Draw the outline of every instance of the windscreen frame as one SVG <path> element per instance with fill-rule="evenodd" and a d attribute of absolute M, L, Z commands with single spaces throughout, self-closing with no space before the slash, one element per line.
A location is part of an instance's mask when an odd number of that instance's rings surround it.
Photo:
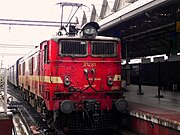
<path fill-rule="evenodd" d="M 118 54 L 118 49 L 117 51 L 118 47 L 118 42 L 116 41 L 110 41 L 104 40 L 100 40 L 98 41 L 91 41 L 91 56 L 94 57 L 116 57 Z M 115 53 L 111 54 L 106 54 L 108 53 L 104 54 L 93 54 L 93 50 L 94 52 L 93 48 L 94 50 L 93 45 L 94 42 L 96 42 L 103 43 L 101 42 L 108 43 L 114 43 L 114 51 L 113 52 Z"/>
<path fill-rule="evenodd" d="M 79 39 L 81 40 L 71 40 L 67 39 L 69 40 L 64 39 L 62 40 L 60 40 L 58 44 L 59 46 L 59 52 L 58 52 L 60 56 L 65 57 L 63 56 L 78 57 L 84 57 L 88 56 L 88 42 L 84 40 Z M 67 50 L 65 51 L 70 51 L 68 52 L 66 54 L 64 49 L 66 48 L 62 48 L 65 46 L 62 46 L 62 42 L 65 42 L 74 43 L 72 42 L 76 43 L 81 42 L 82 47 L 84 44 L 84 50 L 82 50 L 86 53 L 73 53 L 73 51 L 77 51 L 73 49 L 77 49 L 75 47 L 73 48 L 70 44 L 69 46 L 69 50 Z M 66 45 L 65 45 L 66 47 L 68 46 Z M 63 50 L 64 52 L 62 52 Z M 71 51 L 71 53 L 69 52 Z"/>

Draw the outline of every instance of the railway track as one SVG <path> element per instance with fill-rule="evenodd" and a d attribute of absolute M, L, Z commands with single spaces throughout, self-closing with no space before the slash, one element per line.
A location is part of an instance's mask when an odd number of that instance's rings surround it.
<path fill-rule="evenodd" d="M 26 125 L 24 125 L 24 121 L 21 114 L 18 112 L 17 112 L 13 114 L 13 118 L 14 130 L 14 134 L 17 135 L 29 135 L 30 133 L 27 129 Z"/>
<path fill-rule="evenodd" d="M 31 106 L 31 105 L 22 98 L 20 97 L 19 92 L 18 90 L 13 87 L 14 86 L 9 85 L 8 88 L 8 93 L 17 99 L 16 101 L 11 101 L 8 108 L 14 110 L 13 114 L 14 112 L 13 121 L 17 124 L 15 124 L 21 134 L 18 135 L 67 135 L 57 126 L 59 125 L 48 125 L 43 119 Z M 116 130 L 110 132 L 102 133 L 93 133 L 93 135 L 138 135 L 136 134 L 131 132 L 123 128 L 122 129 Z M 79 132 L 78 134 L 72 133 L 74 134 L 67 134 L 70 135 L 79 135 Z M 87 134 L 86 132 L 86 135 L 92 135 L 91 133 Z M 14 134 L 17 135 L 19 134 Z M 84 135 L 83 133 L 82 135 Z M 25 124 L 22 124 L 23 123 Z"/>
<path fill-rule="evenodd" d="M 17 112 L 22 119 L 22 123 L 23 122 L 27 130 L 28 134 L 33 135 L 33 134 L 42 135 L 48 135 L 49 127 L 48 125 L 39 114 L 39 113 L 36 112 L 27 101 L 23 100 L 19 95 L 19 91 L 12 86 L 8 86 L 8 93 L 13 96 L 13 97 L 17 99 L 16 101 L 11 101 L 9 104 L 8 108 L 16 111 L 12 112 L 16 115 Z"/>

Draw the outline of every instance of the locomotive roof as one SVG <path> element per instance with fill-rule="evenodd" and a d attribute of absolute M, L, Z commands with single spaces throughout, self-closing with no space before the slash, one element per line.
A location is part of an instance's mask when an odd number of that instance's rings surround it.
<path fill-rule="evenodd" d="M 114 40 L 119 41 L 121 40 L 118 38 L 112 37 L 100 36 L 96 36 L 96 38 L 94 39 L 83 38 L 80 36 L 74 36 L 64 35 L 62 36 L 55 36 L 51 38 L 53 40 L 57 42 L 61 39 L 75 39 L 88 40 L 105 40 L 116 41 Z"/>
<path fill-rule="evenodd" d="M 19 59 L 19 61 L 24 61 L 24 60 L 38 52 L 39 52 L 40 48 L 40 46 L 37 47 L 29 52 Z"/>
<path fill-rule="evenodd" d="M 73 40 L 73 39 L 88 40 L 101 40 L 116 41 L 120 41 L 120 39 L 118 38 L 112 37 L 100 36 L 96 36 L 96 38 L 94 39 L 83 38 L 80 36 L 74 36 L 64 35 L 62 36 L 55 36 L 51 38 L 53 40 L 57 42 L 61 39 L 69 39 Z M 38 52 L 40 48 L 40 46 L 37 47 L 37 48 L 31 51 L 20 59 L 18 60 L 20 61 L 26 59 L 32 55 Z"/>

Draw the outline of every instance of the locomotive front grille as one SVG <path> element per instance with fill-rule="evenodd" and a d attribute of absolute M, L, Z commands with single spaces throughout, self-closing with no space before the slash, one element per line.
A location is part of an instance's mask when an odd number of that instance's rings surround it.
<path fill-rule="evenodd" d="M 122 120 L 123 118 L 122 114 L 121 114 L 117 112 L 109 111 L 111 112 L 105 112 L 102 114 L 101 114 L 96 118 L 94 117 L 92 113 L 89 112 L 87 116 L 86 112 L 84 115 L 82 113 L 78 112 L 71 114 L 67 114 L 59 116 L 57 120 L 55 125 L 58 127 L 62 127 L 60 128 L 66 127 L 71 131 L 81 132 L 86 131 L 99 131 L 110 130 L 119 125 L 122 124 Z"/>
<path fill-rule="evenodd" d="M 84 41 L 71 41 L 67 40 L 69 41 L 62 40 L 64 41 L 60 41 L 60 46 L 61 52 L 60 50 L 61 54 L 61 55 L 70 56 L 83 56 L 87 55 L 87 43 Z"/>
<path fill-rule="evenodd" d="M 92 55 L 95 56 L 116 56 L 116 52 L 117 54 L 116 50 L 117 46 L 116 48 L 116 42 L 107 42 L 95 41 L 97 42 L 92 42 Z"/>

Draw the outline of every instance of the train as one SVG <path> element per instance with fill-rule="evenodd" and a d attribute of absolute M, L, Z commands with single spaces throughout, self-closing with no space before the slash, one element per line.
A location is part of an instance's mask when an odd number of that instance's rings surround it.
<path fill-rule="evenodd" d="M 9 67 L 9 82 L 18 88 L 23 98 L 29 102 L 35 110 L 36 110 L 49 121 L 58 121 L 63 130 L 69 131 L 67 132 L 78 130 L 84 130 L 88 131 L 92 129 L 100 130 L 111 129 L 116 125 L 122 122 L 123 117 L 122 114 L 126 112 L 128 104 L 123 94 L 123 90 L 121 88 L 121 43 L 119 38 L 99 36 L 97 34 L 99 27 L 98 23 L 94 22 L 89 22 L 80 30 L 79 34 L 73 32 L 65 35 L 60 34 L 52 37 L 51 39 L 43 41 L 35 50 L 17 60 L 15 64 Z"/>

